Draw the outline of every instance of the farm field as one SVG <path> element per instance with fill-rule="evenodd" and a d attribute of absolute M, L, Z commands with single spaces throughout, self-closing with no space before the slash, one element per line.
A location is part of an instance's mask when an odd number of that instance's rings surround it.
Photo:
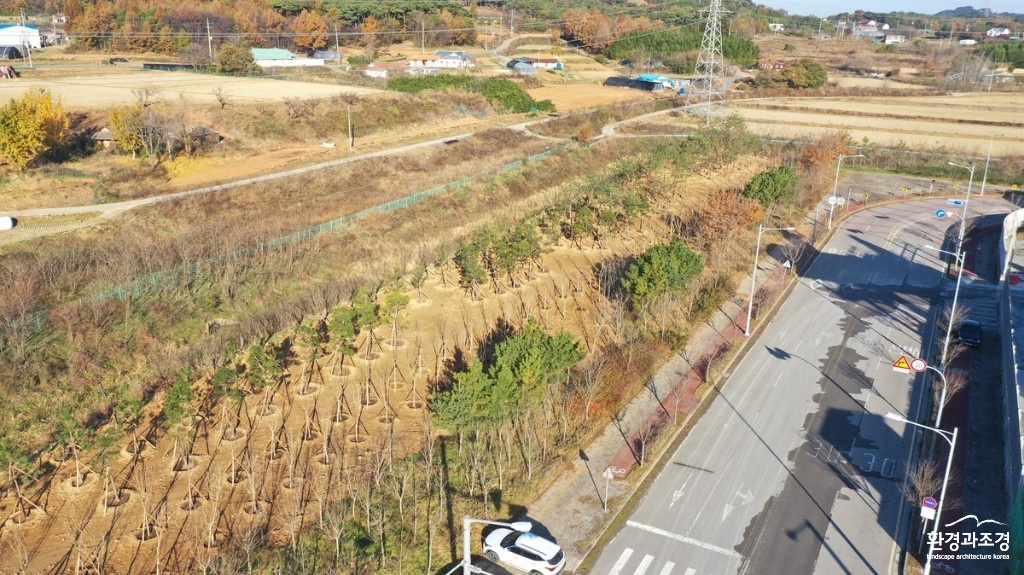
<path fill-rule="evenodd" d="M 220 87 L 232 103 L 239 104 L 282 101 L 289 98 L 325 98 L 342 93 L 368 94 L 381 92 L 370 88 L 263 78 L 220 76 L 187 72 L 142 71 L 98 72 L 91 70 L 82 70 L 81 75 L 54 77 L 25 77 L 12 81 L 0 82 L 0 101 L 18 98 L 28 89 L 46 89 L 58 96 L 68 108 L 89 110 L 125 104 L 138 100 L 133 91 L 143 88 L 152 88 L 164 99 L 185 97 L 198 104 L 217 105 L 217 99 L 212 91 Z"/>
<path fill-rule="evenodd" d="M 1019 93 L 967 93 L 942 96 L 816 98 L 775 98 L 730 101 L 729 107 L 744 117 L 752 131 L 771 137 L 805 139 L 840 130 L 849 132 L 854 142 L 867 141 L 884 145 L 906 145 L 911 148 L 941 147 L 954 151 L 985 156 L 994 132 L 993 156 L 1024 154 L 1024 140 L 1019 137 L 1020 129 L 1024 127 L 1024 100 Z"/>

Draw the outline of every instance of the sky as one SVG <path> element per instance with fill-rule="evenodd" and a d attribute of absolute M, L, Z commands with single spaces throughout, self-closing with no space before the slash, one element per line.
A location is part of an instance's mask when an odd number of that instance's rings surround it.
<path fill-rule="evenodd" d="M 988 8 L 994 12 L 1024 12 L 1024 4 L 1018 0 L 854 0 L 848 3 L 830 2 L 826 0 L 754 0 L 755 4 L 759 4 L 778 9 L 784 9 L 790 14 L 828 16 L 846 11 L 851 12 L 858 10 L 886 13 L 898 11 L 913 12 L 931 15 L 944 10 L 951 10 L 959 7 L 970 6 L 979 9 Z"/>

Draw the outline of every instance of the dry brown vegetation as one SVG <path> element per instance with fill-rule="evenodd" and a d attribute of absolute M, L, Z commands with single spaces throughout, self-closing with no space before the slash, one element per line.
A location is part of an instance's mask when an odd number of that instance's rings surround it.
<path fill-rule="evenodd" d="M 67 259 L 66 252 L 79 238 L 48 239 L 43 250 L 15 257 L 26 266 L 5 280 L 32 279 L 8 312 L 24 323 L 7 322 L 8 334 L 23 333 L 9 367 L 25 368 L 38 341 L 24 322 L 33 315 L 32 293 L 53 304 L 43 321 L 61 329 L 49 336 L 67 355 L 39 365 L 41 376 L 19 382 L 75 380 L 74 389 L 15 388 L 23 407 L 59 414 L 60 429 L 74 430 L 48 445 L 46 428 L 25 412 L 4 414 L 7 429 L 22 429 L 17 444 L 45 446 L 45 460 L 13 460 L 1 509 L 5 541 L 28 541 L 30 565 L 127 566 L 134 570 L 198 568 L 229 557 L 256 562 L 263 544 L 281 545 L 311 561 L 309 525 L 318 538 L 334 531 L 341 539 L 333 560 L 399 571 L 436 560 L 444 509 L 422 498 L 438 488 L 440 472 L 400 462 L 409 454 L 440 449 L 425 414 L 430 382 L 442 377 L 451 358 L 474 351 L 502 321 L 521 326 L 527 317 L 538 318 L 547 329 L 563 328 L 575 333 L 588 351 L 606 354 L 600 377 L 590 377 L 590 392 L 582 395 L 568 387 L 548 411 L 553 427 L 537 429 L 536 467 L 556 461 L 560 452 L 546 430 L 579 436 L 583 419 L 599 421 L 631 393 L 629 386 L 609 385 L 611 381 L 644 381 L 668 346 L 642 335 L 648 328 L 631 328 L 621 304 L 609 303 L 594 281 L 594 269 L 605 259 L 622 260 L 668 233 L 655 219 L 594 242 L 555 243 L 537 272 L 476 302 L 456 288 L 447 261 L 453 242 L 486 222 L 505 227 L 580 187 L 559 185 L 638 150 L 608 145 L 588 152 L 574 152 L 392 214 L 384 214 L 336 234 L 225 260 L 210 260 L 242 244 L 294 227 L 332 202 L 337 172 L 280 186 L 194 198 L 135 215 L 92 237 L 96 255 Z M 295 326 L 325 315 L 361 285 L 409 291 L 399 278 L 429 265 L 429 279 L 411 294 L 403 321 L 363 334 L 351 359 L 340 359 L 326 343 L 310 343 Z M 239 382 L 240 401 L 224 396 L 205 378 L 192 387 L 193 378 L 245 360 L 234 352 L 275 333 L 269 348 L 283 350 L 288 372 L 261 390 Z M 636 181 L 637 191 L 657 189 L 655 213 L 683 210 L 712 188 L 741 185 L 755 165 L 731 171 L 731 183 L 690 182 L 687 193 L 671 192 L 684 175 L 676 169 L 649 174 Z M 165 290 L 146 286 L 119 299 L 80 303 L 66 301 L 75 294 L 159 269 L 171 269 Z M 461 162 L 480 170 L 456 144 L 422 158 L 393 159 L 412 174 L 450 154 L 454 171 Z M 161 410 L 180 380 L 193 388 L 182 423 L 162 422 Z M 504 147 L 527 148 L 536 142 L 498 131 L 464 144 L 468 150 Z M 363 553 L 350 545 L 361 528 L 374 540 L 399 537 L 410 556 L 386 548 Z M 277 203 L 280 219 L 246 227 L 246 206 Z M 465 461 L 461 451 L 448 454 L 456 474 L 483 461 Z M 468 484 L 470 506 L 481 505 L 473 485 L 491 485 L 494 478 L 478 477 Z M 373 176 L 391 182 L 396 164 L 379 161 Z M 395 535 L 390 525 L 409 525 L 408 513 L 423 514 L 406 535 Z M 662 334 L 687 332 L 683 325 L 657 327 Z M 38 542 L 38 533 L 55 529 L 65 534 Z M 40 472 L 54 475 L 45 483 L 32 480 Z M 729 274 L 728 257 L 715 273 Z M 516 483 L 498 483 L 512 495 Z M 367 180 L 367 168 L 350 172 Z M 378 192 L 400 194 L 399 185 Z M 494 468 L 512 474 L 507 462 Z M 421 476 L 427 486 L 407 482 Z M 364 192 L 362 202 L 379 200 Z"/>
<path fill-rule="evenodd" d="M 464 512 L 502 518 L 553 476 L 565 454 L 615 414 L 657 366 L 717 304 L 734 293 L 738 275 L 748 273 L 751 228 L 762 214 L 735 194 L 754 173 L 774 165 L 798 165 L 804 173 L 792 207 L 769 209 L 766 216 L 779 222 L 816 201 L 831 182 L 834 157 L 858 143 L 802 99 L 799 113 L 814 117 L 814 143 L 805 149 L 785 147 L 740 160 L 735 132 L 714 132 L 695 144 L 612 140 L 492 176 L 396 212 L 383 213 L 309 240 L 273 245 L 273 238 L 468 175 L 479 176 L 555 144 L 501 129 L 440 148 L 146 208 L 93 229 L 6 248 L 1 272 L 4 352 L 0 373 L 0 454 L 8 465 L 0 500 L 0 572 L 200 572 L 209 567 L 224 572 L 425 572 L 452 558 L 452 519 Z M 453 437 L 434 427 L 427 408 L 432 388 L 446 384 L 458 367 L 531 319 L 574 334 L 589 358 L 549 392 L 536 421 L 513 420 L 487 438 Z M 675 235 L 704 248 L 709 267 L 689 294 L 657 299 L 644 314 L 632 316 L 615 283 L 633 257 L 653 244 Z M 452 263 L 453 250 L 484 227 L 501 231 L 534 216 L 547 236 L 546 253 L 506 282 L 486 282 L 466 292 Z M 302 100 L 251 110 L 233 106 L 202 111 L 222 129 L 261 142 L 282 138 L 306 145 L 313 136 L 341 131 L 347 101 L 342 96 L 313 103 Z M 352 106 L 363 136 L 387 133 L 401 114 L 427 125 L 486 111 L 475 96 L 458 96 L 455 106 L 433 106 L 428 98 L 359 97 Z M 607 189 L 610 183 L 650 199 L 648 215 L 617 227 L 567 236 L 581 201 Z M 408 296 L 403 308 L 353 339 L 350 351 L 328 333 L 329 320 L 362 289 L 368 289 L 382 305 L 392 293 Z M 648 104 L 556 120 L 544 133 L 588 142 L 605 124 L 663 104 Z M 138 172 L 111 170 L 100 193 L 124 198 L 138 193 Z M 654 133 L 696 132 L 692 121 L 668 115 L 642 121 Z M 68 196 L 82 196 L 95 175 L 67 171 Z M 907 154 L 880 151 L 865 160 L 880 168 L 899 168 Z M 254 349 L 275 357 L 280 371 L 258 369 Z M 796 259 L 805 244 L 794 239 L 783 249 Z M 896 112 L 876 112 L 871 121 L 888 122 Z M 150 179 L 153 194 L 174 184 Z M 968 121 L 957 126 L 991 129 L 991 125 Z M 926 112 L 908 114 L 916 124 L 927 120 Z"/>

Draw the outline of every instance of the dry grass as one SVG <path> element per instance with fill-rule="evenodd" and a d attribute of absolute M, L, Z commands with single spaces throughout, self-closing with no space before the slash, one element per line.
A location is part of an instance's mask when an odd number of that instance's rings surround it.
<path fill-rule="evenodd" d="M 740 113 L 754 132 L 782 138 L 805 139 L 840 130 L 849 132 L 854 143 L 865 140 L 882 145 L 906 145 L 914 149 L 941 148 L 979 155 L 987 154 L 989 140 L 993 133 L 1006 133 L 995 138 L 992 155 L 999 156 L 1024 153 L 1024 142 L 1009 135 L 1020 130 L 1024 113 L 1024 101 L 1017 94 L 981 93 L 948 97 L 902 97 L 898 98 L 868 97 L 824 99 L 816 98 L 779 98 L 732 101 L 730 107 Z"/>
<path fill-rule="evenodd" d="M 81 344 L 90 340 L 88 313 L 99 318 L 94 329 L 141 320 L 153 331 L 145 336 L 150 345 L 164 340 L 161 353 L 185 358 L 207 368 L 220 360 L 226 342 L 250 341 L 281 330 L 275 339 L 288 338 L 298 318 L 321 313 L 363 281 L 381 282 L 398 272 L 435 262 L 438 254 L 483 223 L 506 227 L 559 196 L 552 186 L 576 176 L 598 172 L 608 163 L 631 152 L 630 148 L 606 144 L 589 152 L 554 157 L 546 164 L 397 212 L 376 216 L 341 232 L 250 259 L 247 271 L 229 261 L 205 272 L 186 289 L 170 294 L 146 293 L 141 300 L 152 309 L 127 318 L 124 306 L 116 301 L 74 317 L 74 339 Z M 424 349 L 435 350 L 439 336 L 462 348 L 466 342 L 481 341 L 501 317 L 520 323 L 527 314 L 539 316 L 549 330 L 564 326 L 595 347 L 603 346 L 587 329 L 586 312 L 598 299 L 589 280 L 596 262 L 610 254 L 627 254 L 667 234 L 656 218 L 651 224 L 607 240 L 602 248 L 556 245 L 544 264 L 552 272 L 516 289 L 490 294 L 486 302 L 467 302 L 464 294 L 443 285 L 435 273 L 426 289 L 429 305 L 414 306 L 403 326 L 402 366 L 409 366 L 412 343 L 422 337 Z M 210 443 L 199 442 L 194 452 L 199 464 L 194 473 L 172 472 L 168 467 L 175 449 L 174 436 L 158 429 L 146 435 L 154 445 L 141 460 L 120 452 L 109 458 L 115 483 L 132 487 L 134 499 L 117 516 L 94 514 L 86 533 L 122 532 L 109 549 L 108 563 L 127 565 L 130 556 L 141 551 L 131 532 L 146 505 L 138 495 L 158 491 L 174 504 L 158 521 L 169 533 L 199 516 L 178 510 L 192 480 L 215 486 L 227 472 L 233 444 L 217 439 L 225 422 L 218 411 L 209 415 L 201 433 Z M 94 240 L 124 246 L 121 264 L 150 258 L 173 250 L 182 263 L 202 257 L 213 245 L 222 250 L 245 231 L 243 221 L 214 228 L 215 213 L 227 214 L 262 197 L 275 209 L 287 209 L 290 202 L 310 203 L 307 180 L 292 190 L 259 190 L 176 203 L 163 211 L 145 211 L 118 224 L 122 232 L 104 234 Z M 291 436 L 290 449 L 314 405 L 322 431 L 333 427 L 323 419 L 331 413 L 333 397 L 347 384 L 331 375 L 313 382 L 322 393 L 303 396 L 299 390 L 300 365 L 292 368 L 291 384 L 274 390 L 267 400 L 277 411 L 273 418 L 258 415 L 263 396 L 249 398 L 244 409 L 251 432 L 239 446 L 248 445 L 259 462 L 279 421 Z M 278 488 L 291 475 L 284 463 L 265 462 L 246 470 L 268 486 L 258 497 L 278 511 L 261 519 L 275 535 L 271 543 L 288 543 L 290 494 Z M 192 314 L 211 297 L 238 298 L 215 312 L 218 317 L 237 317 L 242 324 L 204 335 L 194 326 L 167 338 L 164 314 L 179 318 Z M 391 430 L 381 424 L 377 407 L 361 416 L 369 437 L 393 436 L 401 445 L 396 458 L 418 445 L 422 434 L 416 413 L 397 408 L 399 418 Z M 372 459 L 382 446 L 367 444 L 365 450 L 345 441 L 360 416 L 352 410 L 349 422 L 339 428 L 334 461 L 357 476 L 367 470 L 352 459 L 357 453 Z M 174 362 L 139 349 L 132 379 L 166 381 L 176 373 Z M 202 500 L 243 522 L 248 515 L 239 512 L 252 502 L 245 483 L 236 490 Z M 473 150 L 510 143 L 508 134 L 495 132 L 450 153 L 456 164 L 474 165 Z M 314 442 L 298 451 L 300 474 L 314 490 L 323 468 L 313 463 L 320 447 Z M 73 496 L 79 501 L 99 501 L 102 484 L 96 481 L 75 495 L 59 486 L 44 492 L 55 507 Z M 68 550 L 60 537 L 49 537 L 34 549 L 33 564 L 45 565 Z M 359 370 L 373 370 L 378 397 L 388 403 L 384 374 L 391 359 L 386 355 L 375 363 L 358 363 Z M 103 355 L 76 353 L 76 366 L 99 373 Z M 160 249 L 148 235 L 158 229 L 178 241 Z M 403 168 L 421 174 L 425 157 L 402 158 Z M 136 559 L 151 569 L 155 560 L 153 545 L 147 544 Z M 349 404 L 358 406 L 360 379 L 348 383 Z M 250 285 L 229 294 L 239 274 L 251 274 Z M 648 369 L 655 362 L 636 354 L 631 370 Z M 16 528 L 30 539 L 44 523 L 32 523 Z M 87 395 L 79 403 L 102 409 L 106 400 Z M 51 485 L 63 486 L 70 468 L 64 465 Z M 169 556 L 164 559 L 181 566 L 191 560 L 185 556 Z M 146 484 L 139 483 L 130 470 L 141 466 Z M 327 490 L 325 497 L 337 497 L 347 484 Z M 225 536 L 237 537 L 240 523 L 233 522 Z M 182 537 L 196 542 L 201 534 L 185 530 Z M 742 170 L 729 170 L 729 176 L 743 180 Z M 379 175 L 387 175 L 394 166 L 380 165 Z M 78 379 L 84 391 L 100 382 L 86 382 Z M 281 216 L 301 218 L 301 208 Z M 248 227 L 275 226 L 275 222 L 252 223 Z M 0 501 L 0 509 L 10 510 L 9 500 Z M 702 185 L 689 187 L 697 195 Z M 406 381 L 400 392 L 410 392 Z"/>

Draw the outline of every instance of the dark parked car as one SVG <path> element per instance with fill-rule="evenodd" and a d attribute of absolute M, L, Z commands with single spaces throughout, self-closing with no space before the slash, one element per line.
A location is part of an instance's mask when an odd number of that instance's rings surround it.
<path fill-rule="evenodd" d="M 982 342 L 982 329 L 980 323 L 974 320 L 964 320 L 958 328 L 957 335 L 958 341 L 965 345 L 972 347 L 980 346 Z"/>

